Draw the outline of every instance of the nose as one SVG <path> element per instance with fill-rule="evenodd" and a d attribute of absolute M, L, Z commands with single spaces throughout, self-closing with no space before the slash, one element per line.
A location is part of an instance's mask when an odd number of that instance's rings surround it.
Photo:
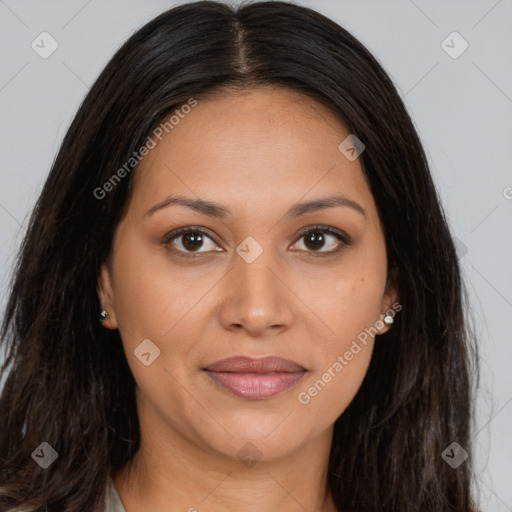
<path fill-rule="evenodd" d="M 233 257 L 232 267 L 226 278 L 222 288 L 222 299 L 219 314 L 221 324 L 226 329 L 234 331 L 239 330 L 245 330 L 250 336 L 257 337 L 274 334 L 287 329 L 291 326 L 293 319 L 292 303 L 293 293 L 287 285 L 284 271 L 272 257 L 270 250 L 264 250 L 254 261 L 249 262 L 235 253 Z"/>

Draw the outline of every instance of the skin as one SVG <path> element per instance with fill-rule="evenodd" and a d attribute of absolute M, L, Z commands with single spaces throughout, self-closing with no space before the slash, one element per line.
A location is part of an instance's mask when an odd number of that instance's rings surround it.
<path fill-rule="evenodd" d="M 327 470 L 334 423 L 354 397 L 366 373 L 375 341 L 372 337 L 353 358 L 308 404 L 299 403 L 298 394 L 309 389 L 350 347 L 359 334 L 382 318 L 399 296 L 395 286 L 388 278 L 385 242 L 381 222 L 358 159 L 350 162 L 337 148 L 349 132 L 325 106 L 290 90 L 265 87 L 241 92 L 231 91 L 202 99 L 141 162 L 134 176 L 133 192 L 125 215 L 117 227 L 110 259 L 102 265 L 97 285 L 100 302 L 109 315 L 103 326 L 119 330 L 135 384 L 142 444 L 134 459 L 113 477 L 126 512 L 153 511 L 336 511 L 327 487 Z M 295 386 L 267 400 L 249 401 L 228 393 L 201 371 L 207 364 L 239 354 L 258 358 L 274 354 L 297 362 L 309 371 Z M 214 218 L 181 205 L 170 205 L 147 215 L 148 210 L 171 194 L 220 203 L 232 213 L 224 219 Z M 295 204 L 336 194 L 345 196 L 364 208 L 364 215 L 347 205 L 326 208 L 291 219 L 284 214 Z M 212 238 L 204 237 L 199 257 L 178 257 L 172 250 L 196 254 L 183 234 L 165 246 L 161 241 L 168 232 L 186 226 L 202 227 Z M 300 230 L 320 223 L 345 232 L 352 238 L 348 246 L 327 232 L 323 247 L 308 246 Z M 144 339 L 150 339 L 161 350 L 160 356 L 146 367 L 133 353 Z M 263 253 L 249 264 L 235 250 L 248 235 L 262 247 Z M 260 458 L 250 465 L 236 455 L 249 441 Z M 379 335 L 391 327 L 381 324 Z"/>

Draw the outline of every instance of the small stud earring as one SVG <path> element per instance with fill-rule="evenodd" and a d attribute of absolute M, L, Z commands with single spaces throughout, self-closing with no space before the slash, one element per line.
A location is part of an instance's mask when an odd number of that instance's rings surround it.
<path fill-rule="evenodd" d="M 386 315 L 383 319 L 384 323 L 387 325 L 392 325 L 394 321 L 393 317 Z"/>
<path fill-rule="evenodd" d="M 100 314 L 99 320 L 101 321 L 106 319 L 108 318 L 108 314 L 106 310 L 102 310 Z"/>

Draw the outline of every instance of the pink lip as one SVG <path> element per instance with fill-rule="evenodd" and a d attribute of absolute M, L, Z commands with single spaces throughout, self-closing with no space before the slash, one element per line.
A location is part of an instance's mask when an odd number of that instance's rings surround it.
<path fill-rule="evenodd" d="M 243 356 L 220 360 L 210 365 L 204 369 L 206 375 L 220 384 L 222 388 L 239 397 L 251 400 L 262 400 L 276 395 L 293 386 L 305 375 L 306 371 L 303 367 L 292 361 L 273 356 L 266 357 L 261 359 L 254 359 Z"/>
<path fill-rule="evenodd" d="M 269 356 L 259 359 L 255 359 L 245 356 L 237 356 L 218 361 L 207 366 L 205 370 L 218 372 L 259 373 L 284 372 L 297 372 L 306 370 L 302 366 L 292 361 L 275 356 Z"/>

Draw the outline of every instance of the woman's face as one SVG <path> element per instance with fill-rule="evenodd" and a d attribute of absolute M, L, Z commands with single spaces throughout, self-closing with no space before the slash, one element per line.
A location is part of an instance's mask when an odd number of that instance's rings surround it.
<path fill-rule="evenodd" d="M 397 298 L 396 290 L 387 281 L 385 240 L 374 201 L 357 158 L 337 148 L 350 134 L 327 108 L 302 95 L 282 89 L 263 88 L 201 100 L 170 129 L 142 161 L 135 172 L 133 193 L 126 214 L 116 230 L 110 266 L 102 265 L 98 286 L 101 304 L 110 315 L 104 326 L 119 329 L 127 359 L 136 381 L 139 412 L 152 433 L 190 443 L 202 449 L 240 459 L 239 449 L 252 450 L 263 459 L 279 458 L 332 431 L 333 423 L 353 399 L 366 373 L 374 343 L 372 327 L 377 326 L 380 334 L 388 328 L 379 321 Z M 257 359 L 272 355 L 296 362 L 305 372 L 250 375 L 205 372 L 213 363 L 237 355 Z M 175 231 L 186 226 L 203 231 L 173 236 Z M 313 202 L 336 196 L 343 199 L 322 206 Z M 191 203 L 161 204 L 172 196 Z M 280 388 L 276 381 L 292 383 L 290 387 Z M 235 391 L 220 383 L 230 381 Z M 332 228 L 332 234 L 315 225 Z"/>

